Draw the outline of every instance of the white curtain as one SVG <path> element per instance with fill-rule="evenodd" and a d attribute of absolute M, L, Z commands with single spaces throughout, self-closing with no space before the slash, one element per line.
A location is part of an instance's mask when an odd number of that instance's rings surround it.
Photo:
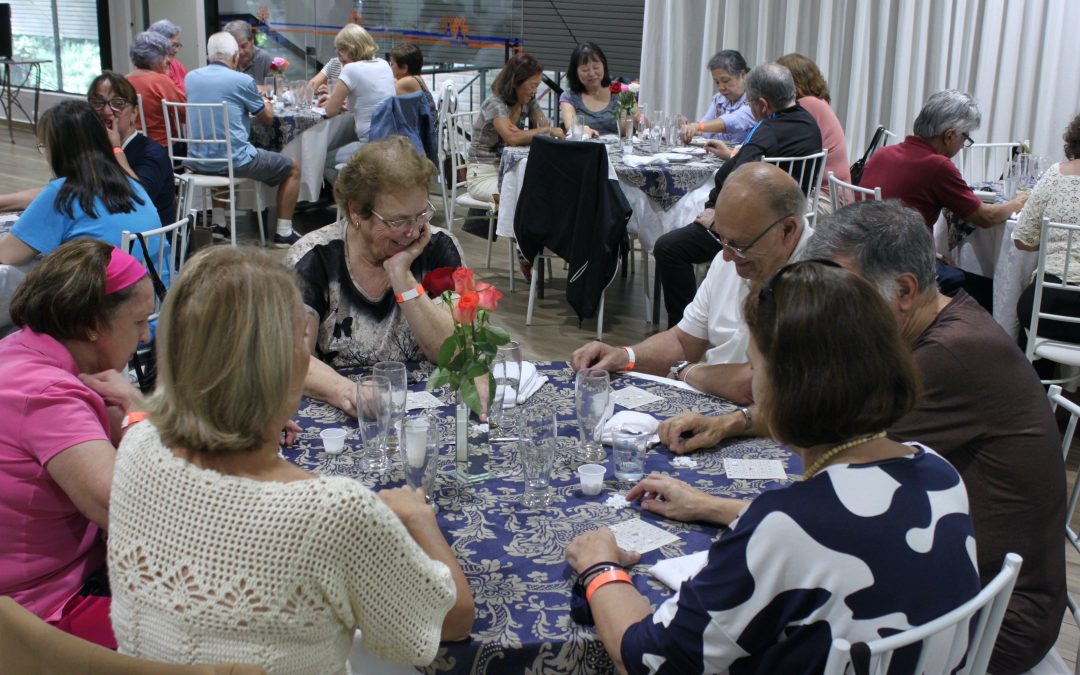
<path fill-rule="evenodd" d="M 667 114 L 682 112 L 694 120 L 702 115 L 714 90 L 705 64 L 717 50 L 738 49 L 752 66 L 793 51 L 803 52 L 816 62 L 829 83 L 833 108 L 845 128 L 851 161 L 860 157 L 879 122 L 900 136 L 906 135 L 927 96 L 950 87 L 970 93 L 979 102 L 983 124 L 972 136 L 977 142 L 1031 141 L 1033 151 L 1055 161 L 1062 160 L 1062 132 L 1080 108 L 1080 63 L 1077 48 L 1080 5 L 1073 0 L 735 0 L 646 0 L 641 70 L 642 102 Z"/>

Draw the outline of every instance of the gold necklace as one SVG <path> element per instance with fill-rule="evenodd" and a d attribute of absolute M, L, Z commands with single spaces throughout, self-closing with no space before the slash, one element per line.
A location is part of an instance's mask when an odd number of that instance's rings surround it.
<path fill-rule="evenodd" d="M 842 452 L 856 446 L 885 437 L 886 433 L 882 431 L 877 433 L 854 439 L 838 445 L 827 451 L 811 464 L 809 468 L 804 471 L 804 481 L 808 480 L 812 477 L 830 460 Z"/>

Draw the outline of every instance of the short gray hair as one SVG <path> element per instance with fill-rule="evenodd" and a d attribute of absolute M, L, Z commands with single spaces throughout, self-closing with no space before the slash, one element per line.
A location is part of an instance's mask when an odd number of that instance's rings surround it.
<path fill-rule="evenodd" d="M 920 214 L 896 200 L 880 201 L 867 200 L 848 205 L 820 221 L 808 243 L 805 259 L 820 258 L 850 257 L 857 264 L 861 275 L 873 282 L 887 301 L 893 301 L 896 291 L 896 279 L 904 273 L 912 274 L 918 283 L 920 292 L 936 291 L 935 252 L 933 240 Z"/>
<path fill-rule="evenodd" d="M 748 67 L 744 57 L 737 50 L 722 50 L 711 57 L 708 62 L 707 68 L 710 72 L 717 69 L 722 69 L 733 75 L 740 75 L 748 70 Z"/>
<path fill-rule="evenodd" d="M 155 70 L 165 59 L 172 45 L 168 38 L 157 32 L 146 31 L 135 36 L 129 48 L 129 57 L 136 68 L 147 70 Z"/>
<path fill-rule="evenodd" d="M 959 133 L 968 133 L 978 128 L 981 123 L 981 114 L 975 101 L 971 96 L 958 90 L 944 90 L 933 95 L 927 100 L 914 122 L 913 133 L 920 137 L 929 139 L 940 135 L 949 129 L 953 129 Z"/>
<path fill-rule="evenodd" d="M 253 40 L 253 31 L 251 25 L 245 21 L 241 20 L 234 20 L 226 23 L 222 30 L 230 34 L 237 40 L 244 38 L 250 41 Z"/>
<path fill-rule="evenodd" d="M 793 77 L 788 69 L 774 62 L 770 62 L 754 67 L 746 77 L 745 84 L 747 98 L 753 100 L 764 98 L 772 108 L 779 110 L 789 107 L 797 98 Z"/>
<path fill-rule="evenodd" d="M 157 33 L 169 39 L 170 39 L 180 34 L 182 30 L 178 25 L 167 19 L 162 19 L 151 24 L 147 30 Z"/>
<path fill-rule="evenodd" d="M 235 57 L 239 51 L 239 47 L 237 41 L 233 35 L 227 32 L 222 31 L 211 35 L 207 44 L 207 56 L 209 61 L 229 61 Z"/>

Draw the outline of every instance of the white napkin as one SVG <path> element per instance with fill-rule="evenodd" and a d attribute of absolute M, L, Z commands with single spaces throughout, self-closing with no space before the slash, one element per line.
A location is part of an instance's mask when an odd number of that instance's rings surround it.
<path fill-rule="evenodd" d="M 538 373 L 535 364 L 527 361 L 522 361 L 518 389 L 516 393 L 511 386 L 510 396 L 505 396 L 503 400 L 503 409 L 513 408 L 517 404 L 524 403 L 542 387 L 548 382 L 548 377 Z M 493 365 L 493 376 L 499 378 L 502 374 L 501 363 Z M 517 363 L 509 363 L 509 375 L 513 375 L 517 369 Z"/>
<path fill-rule="evenodd" d="M 683 556 L 661 560 L 648 569 L 647 573 L 674 590 L 678 591 L 682 583 L 696 575 L 707 564 L 707 550 Z"/>
<path fill-rule="evenodd" d="M 668 160 L 662 157 L 631 155 L 623 155 L 622 159 L 624 164 L 634 167 L 638 167 L 650 165 L 663 165 L 668 163 Z"/>
<path fill-rule="evenodd" d="M 689 147 L 679 147 L 671 148 L 670 152 L 689 155 L 703 155 L 707 152 L 704 148 L 691 146 Z"/>
<path fill-rule="evenodd" d="M 660 442 L 657 432 L 659 421 L 647 414 L 634 411 L 625 410 L 612 415 L 604 425 L 602 436 L 602 443 L 611 445 L 613 441 L 613 431 L 620 428 L 642 432 L 650 434 L 647 444 L 649 448 L 656 445 Z"/>
<path fill-rule="evenodd" d="M 684 382 L 668 377 L 663 377 L 646 373 L 641 373 L 631 372 L 622 374 L 634 378 L 658 383 L 699 393 L 701 392 L 692 386 Z"/>

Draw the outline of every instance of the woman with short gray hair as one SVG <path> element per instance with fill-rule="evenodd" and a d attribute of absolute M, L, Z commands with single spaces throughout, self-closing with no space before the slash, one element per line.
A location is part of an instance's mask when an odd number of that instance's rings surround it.
<path fill-rule="evenodd" d="M 716 90 L 707 110 L 697 123 L 683 125 L 682 131 L 685 141 L 699 134 L 706 138 L 713 138 L 732 143 L 741 143 L 755 121 L 746 101 L 744 78 L 750 70 L 743 56 L 736 50 L 726 49 L 717 53 L 708 61 L 707 68 L 711 74 Z"/>
<path fill-rule="evenodd" d="M 171 42 L 158 32 L 147 31 L 137 35 L 132 42 L 129 52 L 134 68 L 126 77 L 140 97 L 141 117 L 145 122 L 145 126 L 142 130 L 148 137 L 167 148 L 168 144 L 162 101 L 179 102 L 186 102 L 186 95 L 167 74 Z"/>
<path fill-rule="evenodd" d="M 151 24 L 147 31 L 158 33 L 170 41 L 170 49 L 168 53 L 168 61 L 167 74 L 182 92 L 185 91 L 184 79 L 187 73 L 187 69 L 177 58 L 178 52 L 183 46 L 180 36 L 183 29 L 168 19 L 162 19 Z"/>

